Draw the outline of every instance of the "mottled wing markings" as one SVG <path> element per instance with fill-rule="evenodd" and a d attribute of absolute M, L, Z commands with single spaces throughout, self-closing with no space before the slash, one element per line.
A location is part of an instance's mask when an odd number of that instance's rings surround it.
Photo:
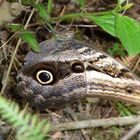
<path fill-rule="evenodd" d="M 119 63 L 117 61 L 106 54 L 95 49 L 94 49 L 87 47 L 81 47 L 83 48 L 79 48 L 78 50 L 82 56 L 85 60 L 85 61 L 89 63 L 91 67 L 92 67 L 96 70 L 107 74 L 113 77 L 118 78 L 124 77 L 128 78 L 133 79 L 133 77 L 131 73 L 130 74 L 129 70 Z"/>

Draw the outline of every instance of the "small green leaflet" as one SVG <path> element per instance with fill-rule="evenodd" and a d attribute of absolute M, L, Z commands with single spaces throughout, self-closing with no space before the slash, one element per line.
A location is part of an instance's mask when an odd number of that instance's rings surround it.
<path fill-rule="evenodd" d="M 117 0 L 117 1 L 119 5 L 123 4 L 126 0 Z"/>
<path fill-rule="evenodd" d="M 104 29 L 102 30 L 104 30 L 113 36 L 116 36 L 115 25 L 115 16 L 114 15 L 110 13 L 111 14 L 107 14 L 100 16 L 89 16 L 85 17 L 87 18 L 94 22 L 102 28 Z"/>
<path fill-rule="evenodd" d="M 121 102 L 117 102 L 116 106 L 120 112 L 120 115 L 123 116 L 129 116 L 134 114 L 135 113 L 130 110 L 132 109 L 130 109 Z"/>
<path fill-rule="evenodd" d="M 31 32 L 22 32 L 21 34 L 21 38 L 27 43 L 28 43 L 30 47 L 31 47 L 33 51 L 38 52 L 40 51 L 40 47 L 38 43 L 35 38 Z"/>
<path fill-rule="evenodd" d="M 81 8 L 84 8 L 85 4 L 85 0 L 78 0 L 78 2 Z"/>
<path fill-rule="evenodd" d="M 140 51 L 140 24 L 135 20 L 126 16 L 122 16 L 122 15 L 116 13 L 115 15 L 111 14 L 106 14 L 102 16 L 88 16 L 86 17 L 92 21 L 93 21 L 107 32 L 113 36 L 116 37 L 118 37 L 127 51 L 129 55 L 135 55 L 139 53 Z"/>
<path fill-rule="evenodd" d="M 118 14 L 117 16 L 116 14 L 116 30 L 117 36 L 121 41 L 123 45 L 126 49 L 128 51 L 129 55 L 135 55 L 139 53 L 140 51 L 140 24 L 135 20 L 126 16 L 123 16 Z"/>
<path fill-rule="evenodd" d="M 45 20 L 49 18 L 49 15 L 47 14 L 45 6 L 41 3 L 36 4 L 36 3 L 33 4 L 34 8 L 36 8 L 38 10 L 40 17 L 41 17 Z M 50 2 L 49 8 L 50 8 L 51 3 Z M 51 9 L 47 9 L 49 10 Z M 49 12 L 50 12 L 51 11 L 49 11 Z"/>
<path fill-rule="evenodd" d="M 53 0 L 48 0 L 47 11 L 48 14 L 50 15 L 51 12 L 53 7 Z"/>
<path fill-rule="evenodd" d="M 20 24 L 9 24 L 8 27 L 9 28 L 13 31 L 11 32 L 23 31 L 24 30 L 24 26 Z"/>
<path fill-rule="evenodd" d="M 126 50 L 122 45 L 122 43 L 120 46 L 120 44 L 116 42 L 115 44 L 114 42 L 114 46 L 112 48 L 108 48 L 107 51 L 111 56 L 115 56 L 118 55 L 122 57 L 125 57 L 126 55 L 125 49 Z"/>

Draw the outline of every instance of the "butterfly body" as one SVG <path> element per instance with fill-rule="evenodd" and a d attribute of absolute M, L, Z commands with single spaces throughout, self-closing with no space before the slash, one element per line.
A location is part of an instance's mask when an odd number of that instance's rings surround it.
<path fill-rule="evenodd" d="M 40 44 L 41 50 L 39 53 L 31 52 L 28 53 L 25 58 L 26 61 L 24 67 L 20 71 L 17 76 L 18 82 L 17 88 L 20 95 L 24 97 L 30 103 L 34 106 L 40 109 L 46 109 L 44 108 L 54 109 L 61 108 L 67 104 L 72 103 L 79 99 L 87 97 L 102 97 L 104 98 L 108 97 L 114 98 L 118 100 L 123 100 L 135 103 L 140 105 L 140 83 L 138 79 L 126 68 L 121 64 L 111 57 L 105 53 L 89 45 L 73 39 L 64 40 L 56 39 L 52 38 L 52 39 L 45 41 Z"/>

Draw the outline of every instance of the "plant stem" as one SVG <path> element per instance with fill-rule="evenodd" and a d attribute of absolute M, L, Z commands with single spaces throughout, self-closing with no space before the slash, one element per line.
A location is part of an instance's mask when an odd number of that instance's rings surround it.
<path fill-rule="evenodd" d="M 114 125 L 121 126 L 133 124 L 139 123 L 140 121 L 140 115 L 133 115 L 131 116 L 123 117 L 109 118 L 101 119 L 87 120 L 79 121 L 71 122 L 56 124 L 52 125 L 50 132 L 51 131 L 59 131 L 70 130 L 85 129 L 90 128 L 105 127 L 109 127 Z"/>
<path fill-rule="evenodd" d="M 104 12 L 90 13 L 74 13 L 61 16 L 57 17 L 53 17 L 49 19 L 50 22 L 54 22 L 60 20 L 64 20 L 72 18 L 78 18 L 92 16 L 99 16 L 107 14 L 111 14 L 113 12 L 111 11 L 102 11 Z"/>

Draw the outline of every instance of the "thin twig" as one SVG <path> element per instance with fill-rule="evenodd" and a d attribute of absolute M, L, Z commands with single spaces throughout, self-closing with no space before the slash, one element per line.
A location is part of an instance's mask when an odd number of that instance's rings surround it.
<path fill-rule="evenodd" d="M 9 76 L 12 66 L 13 62 L 17 52 L 17 50 L 21 42 L 21 39 L 19 39 L 15 49 L 14 51 L 9 65 L 5 79 L 3 82 L 3 86 L 0 93 L 1 96 L 4 92 L 5 88 L 6 88 Z"/>
<path fill-rule="evenodd" d="M 124 5 L 128 5 L 129 1 L 130 0 L 126 0 L 126 4 Z M 125 9 L 122 14 L 123 15 L 124 15 L 127 9 Z"/>
<path fill-rule="evenodd" d="M 74 122 L 63 123 L 57 124 L 52 125 L 51 130 L 51 131 L 55 131 L 58 130 L 56 131 L 60 130 L 58 131 L 71 130 L 79 129 L 88 128 L 103 127 L 107 127 L 115 125 L 121 126 L 128 125 L 136 123 L 139 123 L 140 121 L 140 115 L 136 115 L 132 116 L 122 117 L 113 118 L 101 119 L 89 120 Z"/>
<path fill-rule="evenodd" d="M 74 112 L 68 107 L 64 110 L 74 121 L 78 121 L 78 119 L 75 113 L 76 112 Z M 89 136 L 87 135 L 86 130 L 82 129 L 80 131 L 85 140 L 89 140 Z"/>
<path fill-rule="evenodd" d="M 0 48 L 4 48 L 6 44 L 10 41 L 11 41 L 12 37 L 13 39 L 14 37 L 18 32 L 17 32 L 13 34 L 5 43 L 0 46 Z"/>
<path fill-rule="evenodd" d="M 140 131 L 140 123 L 138 124 L 129 131 L 128 131 L 126 135 L 119 140 L 129 140 L 129 139 L 133 137 L 131 136 L 133 136 Z"/>
<path fill-rule="evenodd" d="M 140 58 L 139 58 L 136 63 L 132 71 L 133 73 L 135 71 L 138 66 L 138 65 L 140 62 Z"/>
<path fill-rule="evenodd" d="M 4 92 L 5 88 L 6 88 L 9 76 L 12 66 L 13 63 L 17 52 L 19 46 L 21 42 L 21 39 L 19 39 L 16 46 L 11 59 L 7 72 L 5 79 L 3 82 L 3 86 L 0 93 L 1 96 Z M 25 23 L 24 29 L 26 29 L 34 12 L 34 9 L 33 9 L 28 19 L 27 20 L 26 25 Z M 37 4 L 39 0 L 37 0 L 36 2 Z"/>
<path fill-rule="evenodd" d="M 19 39 L 16 46 L 11 59 L 8 69 L 7 74 L 3 83 L 3 86 L 1 91 L 0 94 L 1 96 L 4 92 L 5 88 L 6 88 L 9 75 L 14 61 L 18 48 L 21 42 L 21 39 Z M 24 29 L 26 29 L 30 21 L 32 16 L 33 16 L 34 10 L 34 8 L 33 8 L 30 14 L 24 27 Z M 14 133 L 15 129 L 13 129 L 7 139 L 10 139 L 12 134 Z M 24 111 L 25 111 L 28 105 L 27 103 L 24 109 Z M 36 0 L 36 3 L 40 2 L 38 1 L 40 0 Z"/>

